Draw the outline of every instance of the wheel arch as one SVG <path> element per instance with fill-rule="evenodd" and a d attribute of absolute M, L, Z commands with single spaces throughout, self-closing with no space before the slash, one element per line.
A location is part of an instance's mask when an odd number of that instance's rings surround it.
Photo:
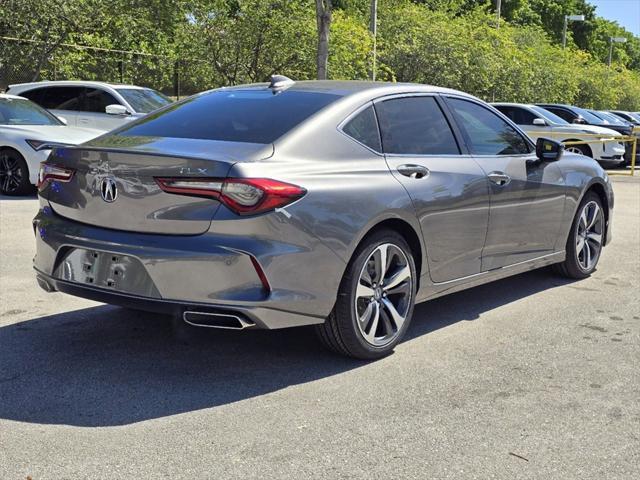
<path fill-rule="evenodd" d="M 561 143 L 570 142 L 581 142 L 585 141 L 583 139 L 569 138 L 570 139 L 565 139 L 561 141 Z M 593 150 L 589 144 L 585 144 L 583 145 L 579 145 L 579 146 L 584 148 L 585 147 L 587 148 L 591 158 L 593 158 Z"/>

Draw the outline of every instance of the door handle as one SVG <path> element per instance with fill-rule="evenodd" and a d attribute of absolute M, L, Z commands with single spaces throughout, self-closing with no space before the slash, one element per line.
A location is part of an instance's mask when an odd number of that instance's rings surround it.
<path fill-rule="evenodd" d="M 492 172 L 487 175 L 487 176 L 490 181 L 496 185 L 501 186 L 505 186 L 510 183 L 511 179 L 511 177 L 502 172 Z"/>
<path fill-rule="evenodd" d="M 423 178 L 429 175 L 430 172 L 429 169 L 423 166 L 411 164 L 404 164 L 406 165 L 401 165 L 397 167 L 397 171 L 401 174 L 408 177 L 412 178 L 417 179 Z"/>

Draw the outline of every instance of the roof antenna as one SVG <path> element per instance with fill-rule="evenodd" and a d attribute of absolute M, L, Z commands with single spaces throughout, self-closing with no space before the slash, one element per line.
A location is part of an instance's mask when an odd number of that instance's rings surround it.
<path fill-rule="evenodd" d="M 272 89 L 274 94 L 278 93 L 283 90 L 292 86 L 295 82 L 291 79 L 283 75 L 270 75 L 270 83 L 268 88 Z"/>

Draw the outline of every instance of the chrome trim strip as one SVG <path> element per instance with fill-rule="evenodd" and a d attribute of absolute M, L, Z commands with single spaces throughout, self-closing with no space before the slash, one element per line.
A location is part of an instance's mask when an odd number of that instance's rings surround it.
<path fill-rule="evenodd" d="M 194 311 L 188 310 L 190 311 L 184 311 L 182 316 L 184 322 L 190 325 L 198 327 L 209 328 L 214 328 L 230 330 L 242 330 L 256 325 L 243 319 L 236 315 L 226 314 L 220 313 L 204 312 Z M 187 314 L 191 314 L 207 316 L 218 317 L 224 317 L 233 318 L 237 320 L 240 326 L 236 328 L 236 327 L 221 326 L 215 325 L 201 324 L 187 319 Z"/>

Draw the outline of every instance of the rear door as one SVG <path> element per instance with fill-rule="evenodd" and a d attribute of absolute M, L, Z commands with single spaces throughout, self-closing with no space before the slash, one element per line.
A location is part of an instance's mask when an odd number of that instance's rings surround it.
<path fill-rule="evenodd" d="M 485 172 L 491 189 L 491 204 L 487 237 L 482 256 L 482 270 L 487 271 L 550 254 L 555 250 L 565 205 L 565 186 L 562 173 L 556 162 L 540 162 L 537 158 L 533 147 L 518 130 L 486 106 L 474 100 L 447 95 L 446 101 L 454 116 L 469 150 Z"/>
<path fill-rule="evenodd" d="M 420 94 L 385 97 L 375 102 L 375 109 L 379 122 L 383 149 L 390 171 L 406 189 L 412 200 L 420 222 L 426 247 L 431 280 L 440 283 L 479 273 L 481 268 L 481 253 L 484 245 L 488 222 L 489 190 L 487 178 L 483 171 L 471 156 L 463 154 L 437 96 Z"/>

